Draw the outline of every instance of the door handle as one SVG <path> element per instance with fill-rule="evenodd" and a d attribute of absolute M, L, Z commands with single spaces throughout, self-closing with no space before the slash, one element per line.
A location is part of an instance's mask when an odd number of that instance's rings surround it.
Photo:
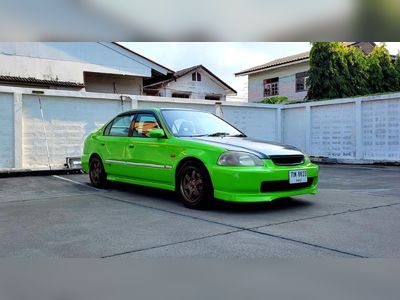
<path fill-rule="evenodd" d="M 130 148 L 134 148 L 134 146 L 135 145 L 131 144 L 127 146 Z"/>

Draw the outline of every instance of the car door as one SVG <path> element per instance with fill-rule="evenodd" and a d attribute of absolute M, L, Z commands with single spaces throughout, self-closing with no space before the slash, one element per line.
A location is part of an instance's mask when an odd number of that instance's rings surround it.
<path fill-rule="evenodd" d="M 125 160 L 131 165 L 131 171 L 128 175 L 137 179 L 142 180 L 166 184 L 172 184 L 174 176 L 172 166 L 175 155 L 172 147 L 169 143 L 167 136 L 160 138 L 150 138 L 148 132 L 153 129 L 162 128 L 159 121 L 154 113 L 150 112 L 145 112 L 136 114 L 132 132 L 132 137 L 129 138 L 130 142 L 125 152 Z"/>
<path fill-rule="evenodd" d="M 132 127 L 132 122 L 134 118 L 134 114 L 127 114 L 125 115 L 117 116 L 104 130 L 103 136 L 99 137 L 101 152 L 106 173 L 112 175 L 122 176 L 126 173 L 129 168 L 126 166 L 125 159 L 125 152 L 130 142 L 129 137 L 131 133 Z"/>

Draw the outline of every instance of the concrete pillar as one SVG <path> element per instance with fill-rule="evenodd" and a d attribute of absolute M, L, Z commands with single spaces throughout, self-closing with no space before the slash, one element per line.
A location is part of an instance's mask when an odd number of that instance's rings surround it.
<path fill-rule="evenodd" d="M 276 141 L 281 142 L 283 142 L 282 131 L 282 108 L 280 107 L 279 106 L 276 110 L 276 136 L 275 134 Z"/>
<path fill-rule="evenodd" d="M 356 99 L 355 102 L 355 153 L 355 157 L 358 161 L 359 160 L 363 159 L 363 142 L 362 121 L 362 103 L 361 99 Z"/>
<path fill-rule="evenodd" d="M 215 102 L 215 113 L 217 116 L 222 118 L 223 116 L 222 107 L 222 103 L 220 102 Z"/>
<path fill-rule="evenodd" d="M 14 168 L 23 168 L 23 155 L 22 151 L 23 147 L 22 142 L 22 133 L 23 135 L 22 128 L 23 117 L 22 114 L 22 93 L 19 93 L 15 92 L 14 95 Z"/>
<path fill-rule="evenodd" d="M 311 146 L 311 128 L 312 124 L 311 119 L 311 109 L 310 105 L 306 105 L 305 110 L 305 125 L 306 123 L 305 130 L 306 128 L 305 137 L 306 141 L 305 142 L 306 153 L 310 156 L 312 151 Z"/>
<path fill-rule="evenodd" d="M 136 96 L 132 96 L 131 99 L 131 108 L 133 109 L 137 109 L 138 107 L 138 97 Z"/>

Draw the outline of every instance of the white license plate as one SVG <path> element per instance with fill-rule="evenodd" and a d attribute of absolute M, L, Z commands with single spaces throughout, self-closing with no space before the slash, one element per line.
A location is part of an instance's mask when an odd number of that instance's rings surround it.
<path fill-rule="evenodd" d="M 292 170 L 294 171 L 289 171 L 289 183 L 292 184 L 303 183 L 307 182 L 307 170 Z"/>

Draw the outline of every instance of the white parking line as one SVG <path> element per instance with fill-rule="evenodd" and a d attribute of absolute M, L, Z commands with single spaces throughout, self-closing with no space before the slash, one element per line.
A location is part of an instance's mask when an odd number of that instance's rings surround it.
<path fill-rule="evenodd" d="M 52 177 L 54 177 L 58 179 L 59 179 L 76 184 L 87 187 L 100 192 L 104 192 L 106 190 L 100 189 L 98 189 L 89 185 L 76 181 L 60 176 L 56 175 L 52 175 Z"/>

